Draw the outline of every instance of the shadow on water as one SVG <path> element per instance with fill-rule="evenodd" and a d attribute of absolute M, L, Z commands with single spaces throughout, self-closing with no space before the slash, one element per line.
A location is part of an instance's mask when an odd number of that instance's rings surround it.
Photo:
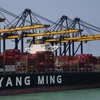
<path fill-rule="evenodd" d="M 27 94 L 20 95 L 6 96 L 0 96 L 0 100 L 99 100 L 100 98 L 100 88 L 96 89 L 91 89 L 77 90 L 70 90 L 66 91 L 54 92 L 41 93 Z"/>

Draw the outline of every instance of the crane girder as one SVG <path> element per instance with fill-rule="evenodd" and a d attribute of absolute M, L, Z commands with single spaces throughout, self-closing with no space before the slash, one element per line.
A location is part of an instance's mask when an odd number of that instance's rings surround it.
<path fill-rule="evenodd" d="M 93 39 L 80 39 L 70 40 L 70 42 L 74 41 L 75 42 L 80 42 L 91 41 L 100 40 L 100 38 L 94 38 L 96 39 L 91 40 Z M 45 41 L 45 43 L 55 42 L 59 42 L 57 40 L 55 41 Z M 69 40 L 63 40 L 60 42 L 64 43 L 69 42 Z"/>
<path fill-rule="evenodd" d="M 72 41 L 74 40 L 75 41 L 87 41 L 100 40 L 100 34 L 96 34 L 98 35 L 85 36 L 78 37 L 68 38 L 64 38 L 65 42 L 66 40 L 70 41 L 68 40 Z"/>
<path fill-rule="evenodd" d="M 96 34 L 98 35 L 85 36 L 77 37 L 65 38 L 60 41 L 62 42 L 75 41 L 76 42 L 87 41 L 100 40 L 100 34 Z M 50 39 L 45 41 L 46 43 L 53 42 L 58 42 L 59 40 L 59 38 L 54 38 L 56 39 Z"/>
<path fill-rule="evenodd" d="M 17 31 L 29 30 L 33 29 L 46 28 L 50 26 L 51 25 L 45 25 L 39 24 L 35 24 L 31 26 L 16 27 L 13 27 L 5 29 L 0 29 L 0 33 L 12 32 Z"/>
<path fill-rule="evenodd" d="M 84 37 L 86 38 L 75 37 L 71 38 L 65 38 L 60 41 L 63 43 L 65 43 L 70 41 L 70 42 L 74 41 L 75 42 L 79 42 L 84 41 L 82 42 L 87 41 L 100 40 L 100 37 L 92 37 L 90 38 L 86 37 L 88 38 Z M 50 39 L 45 41 L 44 43 L 57 42 L 59 42 L 59 39 L 57 38 L 55 39 Z M 36 40 L 37 43 L 41 42 L 43 40 Z M 29 44 L 30 44 L 30 41 L 26 42 Z"/>
<path fill-rule="evenodd" d="M 68 30 L 63 30 L 50 32 L 48 31 L 49 32 L 37 33 L 29 33 L 22 35 L 25 37 L 31 37 L 44 36 L 53 35 L 60 34 L 73 33 L 82 32 L 83 30 L 70 29 Z M 100 34 L 96 34 L 98 35 L 94 35 L 86 36 L 87 35 L 78 37 L 65 38 L 60 41 L 62 42 L 75 41 L 75 42 L 86 41 L 100 40 Z M 39 28 L 50 27 L 47 25 L 40 25 L 36 24 L 38 25 L 29 26 L 19 27 L 20 28 L 16 27 L 18 28 L 5 29 L 1 29 L 0 32 L 10 32 L 17 31 L 26 30 Z M 55 38 L 51 39 L 45 40 L 45 43 L 54 42 L 58 42 L 59 40 L 59 38 Z M 11 35 L 13 36 L 9 36 L 5 37 L 5 39 L 11 39 L 20 38 L 21 35 Z M 35 40 L 39 42 L 40 41 L 42 40 Z M 1 37 L 0 39 L 2 40 L 3 38 Z"/>
<path fill-rule="evenodd" d="M 83 31 L 83 30 L 70 29 L 68 30 L 63 30 L 50 32 L 48 31 L 49 32 L 38 33 L 34 34 L 36 33 L 31 34 L 27 34 L 27 37 L 31 37 L 42 36 L 54 35 L 61 34 L 71 33 L 75 33 Z"/>
<path fill-rule="evenodd" d="M 69 29 L 71 30 L 63 30 L 50 32 L 38 33 L 29 33 L 22 35 L 25 37 L 31 37 L 42 36 L 46 36 L 50 35 L 61 34 L 72 33 L 76 32 L 74 33 L 79 32 L 84 30 L 75 30 Z M 20 38 L 21 35 L 13 35 L 5 37 L 5 39 L 9 39 Z M 2 38 L 1 37 L 1 39 L 2 39 Z"/>

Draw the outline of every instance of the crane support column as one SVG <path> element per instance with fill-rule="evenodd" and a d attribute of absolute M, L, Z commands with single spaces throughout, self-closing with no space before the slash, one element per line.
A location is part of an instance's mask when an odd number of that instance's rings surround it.
<path fill-rule="evenodd" d="M 18 39 L 16 37 L 15 42 L 15 49 L 18 49 Z"/>
<path fill-rule="evenodd" d="M 59 51 L 60 56 L 62 56 L 62 54 L 60 53 L 62 53 L 61 50 L 62 52 L 62 48 L 60 46 Z M 60 45 L 61 46 L 61 42 Z"/>
<path fill-rule="evenodd" d="M 24 42 L 23 37 L 24 39 L 23 34 L 22 32 L 21 41 L 21 52 L 23 53 Z"/>
<path fill-rule="evenodd" d="M 64 43 L 64 56 L 66 56 L 66 43 Z"/>
<path fill-rule="evenodd" d="M 61 41 L 61 37 L 60 35 L 59 43 L 60 49 L 59 47 L 59 52 L 60 56 L 62 56 L 62 52 Z"/>
<path fill-rule="evenodd" d="M 74 44 L 74 39 L 72 42 L 72 56 L 74 56 L 74 49 L 75 51 Z"/>
<path fill-rule="evenodd" d="M 81 54 L 83 54 L 83 42 L 81 40 Z"/>
<path fill-rule="evenodd" d="M 34 45 L 35 43 L 35 37 L 33 37 L 32 42 Z"/>
<path fill-rule="evenodd" d="M 68 46 L 69 52 L 69 57 L 71 54 L 71 43 L 69 39 L 68 43 L 69 47 Z"/>
<path fill-rule="evenodd" d="M 3 53 L 5 50 L 6 42 L 5 44 L 6 40 L 4 34 L 3 37 Z"/>
<path fill-rule="evenodd" d="M 1 39 L 0 41 L 0 54 L 1 52 Z M 1 38 L 1 33 L 0 36 Z"/>
<path fill-rule="evenodd" d="M 55 56 L 59 55 L 57 53 L 58 50 L 55 51 Z M 57 43 L 54 44 L 57 45 Z"/>
<path fill-rule="evenodd" d="M 55 56 L 59 55 L 57 53 L 57 49 L 55 52 Z"/>

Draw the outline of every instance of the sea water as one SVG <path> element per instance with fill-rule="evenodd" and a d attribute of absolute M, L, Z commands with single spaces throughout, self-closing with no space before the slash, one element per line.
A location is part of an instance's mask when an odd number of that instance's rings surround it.
<path fill-rule="evenodd" d="M 0 100 L 100 100 L 100 88 L 96 89 L 91 89 L 77 90 L 69 90 L 65 91 L 53 92 L 48 92 L 40 93 L 26 94 L 17 95 L 7 96 L 0 96 Z"/>

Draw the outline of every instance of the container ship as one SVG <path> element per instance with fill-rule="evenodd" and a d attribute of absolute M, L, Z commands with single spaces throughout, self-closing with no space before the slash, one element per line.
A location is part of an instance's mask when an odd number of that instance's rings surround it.
<path fill-rule="evenodd" d="M 52 53 L 60 47 L 58 46 L 52 46 L 49 44 L 34 44 L 30 48 L 26 48 L 24 49 L 28 52 L 22 54 L 20 51 L 20 50 L 11 49 L 5 50 L 5 52 L 4 53 L 0 55 L 0 95 L 8 95 L 23 94 L 27 93 L 46 92 L 61 91 L 65 90 L 78 89 L 95 88 L 99 88 L 100 86 L 100 57 L 96 57 L 91 54 L 78 54 L 75 56 L 54 56 L 54 53 Z"/>

